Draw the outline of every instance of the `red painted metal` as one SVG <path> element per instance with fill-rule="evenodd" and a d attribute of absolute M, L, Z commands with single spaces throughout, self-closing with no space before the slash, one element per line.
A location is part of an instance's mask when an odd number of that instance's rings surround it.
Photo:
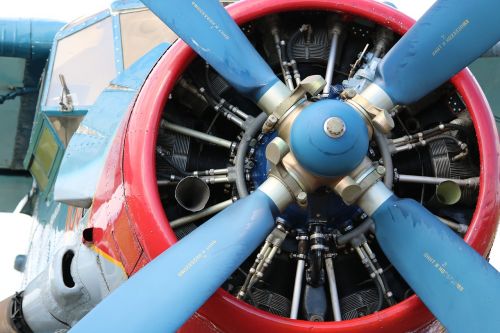
<path fill-rule="evenodd" d="M 93 228 L 92 235 L 92 241 L 98 248 L 118 261 L 122 263 L 127 274 L 131 274 L 142 256 L 143 251 L 142 246 L 137 237 L 132 219 L 128 217 L 123 183 L 122 160 L 127 123 L 123 123 L 119 129 L 107 158 L 104 170 L 99 183 L 98 183 L 89 219 L 88 226 Z"/>
<path fill-rule="evenodd" d="M 455 86 L 463 98 L 470 112 L 474 125 L 480 152 L 480 189 L 476 209 L 468 231 L 464 239 L 481 254 L 488 254 L 491 248 L 500 215 L 499 203 L 500 199 L 500 147 L 499 138 L 492 112 L 484 94 L 475 78 L 469 70 L 465 69 L 450 80 Z"/>
<path fill-rule="evenodd" d="M 149 76 L 138 97 L 128 123 L 123 126 L 108 159 L 105 173 L 99 185 L 93 208 L 90 224 L 98 228 L 96 245 L 120 261 L 124 253 L 129 253 L 126 259 L 137 258 L 137 245 L 141 248 L 135 267 L 126 269 L 128 274 L 133 273 L 176 241 L 175 235 L 169 226 L 159 197 L 155 173 L 155 145 L 161 115 L 167 102 L 168 96 L 178 78 L 195 55 L 183 42 L 177 42 L 165 54 Z M 224 332 L 301 332 L 305 331 L 324 332 L 406 332 L 425 326 L 432 320 L 432 316 L 421 302 L 414 296 L 392 307 L 362 318 L 341 322 L 315 323 L 287 319 L 264 312 L 236 299 L 223 290 L 219 290 L 199 311 L 202 316 L 193 317 L 182 331 L 187 332 L 200 332 L 197 328 L 207 324 L 195 322 L 201 318 L 209 318 L 211 322 Z M 465 240 L 483 255 L 489 251 L 499 215 L 499 150 L 498 136 L 488 104 L 480 88 L 468 70 L 464 70 L 453 78 L 452 82 L 463 97 L 473 119 L 479 143 L 481 164 L 481 184 L 478 205 Z M 411 27 L 413 20 L 388 6 L 368 0 L 257 0 L 239 2 L 227 8 L 239 24 L 273 13 L 296 10 L 319 10 L 336 11 L 351 15 L 363 17 L 388 27 L 401 34 Z M 114 223 L 121 218 L 127 219 L 130 230 L 130 244 L 117 244 L 114 235 Z"/>

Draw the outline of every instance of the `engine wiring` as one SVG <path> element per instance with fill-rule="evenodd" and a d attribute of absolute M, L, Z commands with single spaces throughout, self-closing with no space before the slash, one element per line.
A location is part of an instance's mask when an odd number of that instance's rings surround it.
<path fill-rule="evenodd" d="M 359 208 L 349 206 L 328 189 L 322 188 L 317 191 L 316 203 L 311 203 L 305 208 L 291 206 L 276 222 L 275 228 L 260 248 L 238 268 L 223 286 L 230 293 L 253 306 L 283 317 L 322 321 L 353 319 L 382 310 L 406 299 L 411 291 L 380 249 L 375 236 L 375 224 Z M 267 116 L 233 90 L 223 79 L 202 60 L 196 59 L 186 71 L 176 88 L 179 93 L 173 95 L 173 104 L 165 113 L 164 120 L 175 126 L 162 127 L 156 153 L 162 167 L 158 169 L 158 184 L 167 214 L 176 234 L 190 232 L 211 216 L 239 199 L 245 198 L 267 175 L 268 168 L 264 150 L 273 134 L 263 134 L 262 129 Z M 429 184 L 427 178 L 453 181 L 464 190 L 464 198 L 478 190 L 474 178 L 478 174 L 470 163 L 476 148 L 472 140 L 471 127 L 467 121 L 459 121 L 436 101 L 431 106 L 440 110 L 429 116 L 410 110 L 410 106 L 398 106 L 389 112 L 397 122 L 394 130 L 387 136 L 375 129 L 369 154 L 384 168 L 383 182 L 385 186 L 406 197 L 411 197 L 426 205 L 436 214 L 446 216 L 442 221 L 460 234 L 466 229 L 467 211 L 475 203 L 462 199 L 455 205 L 445 205 L 434 198 L 438 184 Z M 292 91 L 303 77 L 314 74 L 325 75 L 325 64 L 329 62 L 332 78 L 328 93 L 308 97 L 313 101 L 325 98 L 340 99 L 340 92 L 346 88 L 362 89 L 370 80 L 377 64 L 395 41 L 392 32 L 376 25 L 350 20 L 328 13 L 298 13 L 273 16 L 253 24 L 270 24 L 271 29 L 247 29 L 249 37 Z M 210 186 L 210 197 L 206 207 L 196 212 L 189 212 L 179 206 L 175 194 L 179 183 L 187 177 L 196 177 Z M 332 24 L 342 25 L 338 41 L 331 43 Z M 415 183 L 398 181 L 398 174 L 417 176 Z M 405 121 L 418 117 L 420 128 L 408 128 Z M 188 106 L 186 95 L 201 100 L 198 107 Z M 176 145 L 174 140 L 182 135 L 185 141 Z M 446 174 L 446 167 L 457 174 Z M 183 123 L 188 117 L 196 120 Z M 198 132 L 193 123 L 200 124 Z M 331 53 L 332 43 L 337 49 Z M 173 152 L 180 156 L 172 158 Z"/>

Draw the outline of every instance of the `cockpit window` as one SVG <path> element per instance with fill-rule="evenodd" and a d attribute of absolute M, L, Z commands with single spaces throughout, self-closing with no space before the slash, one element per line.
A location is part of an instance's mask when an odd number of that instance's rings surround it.
<path fill-rule="evenodd" d="M 48 96 L 46 102 L 46 106 L 59 106 L 63 92 L 63 87 L 61 83 L 60 76 L 62 74 L 64 78 L 71 95 L 73 105 L 89 106 L 93 104 L 98 96 L 102 91 L 116 75 L 114 52 L 112 17 L 107 18 L 85 28 L 58 41 L 56 51 L 50 82 Z"/>
<path fill-rule="evenodd" d="M 165 42 L 171 43 L 178 38 L 164 23 L 149 10 L 136 11 L 120 14 L 120 19 L 123 53 L 124 67 L 127 68 L 146 53 L 159 44 Z"/>

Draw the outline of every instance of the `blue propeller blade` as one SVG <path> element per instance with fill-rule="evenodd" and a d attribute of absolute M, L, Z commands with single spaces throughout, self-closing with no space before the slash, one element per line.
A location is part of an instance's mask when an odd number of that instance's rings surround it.
<path fill-rule="evenodd" d="M 463 0 L 438 0 L 401 39 L 388 53 L 380 64 L 375 82 L 390 96 L 394 104 L 408 104 L 421 98 L 436 88 L 473 61 L 480 56 L 500 40 L 500 0 L 483 0 L 479 1 Z"/>
<path fill-rule="evenodd" d="M 392 196 L 372 214 L 376 227 L 376 237 L 387 257 L 410 286 L 430 310 L 451 333 L 470 332 L 492 333 L 500 331 L 500 274 L 482 257 L 432 214 L 415 201 Z"/>
<path fill-rule="evenodd" d="M 181 1 L 177 0 L 144 0 L 143 3 L 177 34 L 182 40 L 188 44 L 213 67 L 238 91 L 256 102 L 274 85 L 278 84 L 281 89 L 286 88 L 254 48 L 218 0 Z"/>
<path fill-rule="evenodd" d="M 249 196 L 238 201 L 215 216 L 149 263 L 101 302 L 72 329 L 71 333 L 106 332 L 135 333 L 140 332 L 157 333 L 175 332 L 196 311 L 257 247 L 274 226 L 274 217 L 278 211 L 273 201 L 263 192 L 257 190 Z"/>

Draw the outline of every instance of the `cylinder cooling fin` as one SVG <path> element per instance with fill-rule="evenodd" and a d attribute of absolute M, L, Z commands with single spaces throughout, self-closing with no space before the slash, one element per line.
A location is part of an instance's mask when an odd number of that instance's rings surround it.
<path fill-rule="evenodd" d="M 307 206 L 292 205 L 276 220 L 276 227 L 261 246 L 223 284 L 217 305 L 233 313 L 243 311 L 241 318 L 258 318 L 299 328 L 303 320 L 330 323 L 324 328 L 335 329 L 336 321 L 352 320 L 352 327 L 361 331 L 369 327 L 379 330 L 373 322 L 377 318 L 396 318 L 403 307 L 421 315 L 420 319 L 398 327 L 402 330 L 415 330 L 428 324 L 431 319 L 408 286 L 384 255 L 373 233 L 373 223 L 359 207 L 348 205 L 329 189 L 321 188 L 308 198 Z M 261 131 L 265 118 L 254 104 L 239 94 L 201 58 L 196 57 L 187 66 L 179 64 L 179 77 L 170 80 L 170 98 L 163 110 L 154 148 L 156 161 L 156 183 L 162 208 L 177 238 L 185 237 L 213 215 L 255 190 L 266 178 L 269 168 L 265 155 L 266 145 L 277 135 Z M 477 239 L 468 228 L 482 212 L 475 209 L 479 199 L 484 200 L 480 184 L 484 152 L 476 131 L 478 118 L 463 83 L 471 79 L 466 72 L 414 104 L 397 106 L 389 111 L 396 127 L 385 136 L 373 135 L 366 154 L 384 170 L 384 181 L 398 196 L 412 198 L 424 205 L 454 231 L 468 239 Z M 311 6 L 296 6 L 293 11 L 279 11 L 276 5 L 269 5 L 241 27 L 257 50 L 283 82 L 293 89 L 301 79 L 314 74 L 325 76 L 330 63 L 334 63 L 330 90 L 310 99 L 341 99 L 343 91 L 350 89 L 358 91 L 371 82 L 376 65 L 404 32 L 392 21 L 382 26 L 383 15 L 374 18 L 350 5 L 341 13 L 311 0 Z M 180 55 L 189 58 L 187 51 L 179 47 L 169 51 L 171 56 Z M 382 5 L 375 5 L 382 12 L 400 15 Z M 337 49 L 331 61 L 331 47 Z M 236 15 L 244 15 L 234 6 Z M 444 200 L 448 195 L 455 200 Z"/>
<path fill-rule="evenodd" d="M 359 208 L 346 205 L 337 195 L 326 189 L 321 189 L 309 198 L 307 207 L 291 207 L 282 217 L 287 234 L 273 254 L 257 251 L 228 280 L 224 286 L 227 291 L 253 306 L 279 316 L 290 317 L 292 299 L 297 296 L 302 301 L 296 318 L 314 321 L 330 321 L 360 318 L 403 301 L 413 293 L 382 253 L 370 229 L 353 237 L 349 242 L 340 244 L 336 240 L 351 234 L 367 220 L 366 214 Z M 261 183 L 269 170 L 265 154 L 266 144 L 276 135 L 252 127 L 259 120 L 260 110 L 240 95 L 201 59 L 197 58 L 185 71 L 172 92 L 172 97 L 163 115 L 156 148 L 158 186 L 163 205 L 179 239 L 217 212 L 217 205 L 244 197 Z M 397 194 L 416 199 L 451 224 L 466 226 L 470 223 L 478 192 L 477 184 L 462 185 L 453 180 L 479 177 L 478 148 L 470 116 L 453 85 L 448 84 L 413 105 L 403 105 L 391 110 L 397 126 L 381 140 L 372 140 L 368 155 L 387 169 Z M 322 98 L 341 99 L 339 92 L 346 89 L 360 89 L 373 77 L 376 64 L 398 38 L 397 34 L 379 25 L 355 16 L 342 17 L 334 13 L 315 11 L 300 11 L 263 17 L 242 27 L 245 33 L 284 82 L 295 71 L 296 79 L 316 74 L 325 75 L 331 47 L 337 48 L 331 85 L 337 89 Z M 327 272 L 323 263 L 325 255 L 333 255 L 337 290 L 334 298 L 340 305 L 341 318 L 335 318 L 330 298 L 331 288 L 326 279 Z M 297 260 L 305 260 L 304 277 L 298 289 L 293 286 Z M 300 259 L 298 251 L 298 234 L 309 237 L 309 247 Z M 447 102 L 451 97 L 463 104 L 459 111 L 449 109 Z M 333 29 L 342 25 L 340 37 L 335 46 L 331 42 Z M 400 182 L 406 175 L 414 176 L 413 182 Z M 288 80 L 290 89 L 296 88 L 296 80 Z M 382 33 L 391 38 L 380 38 Z"/>

